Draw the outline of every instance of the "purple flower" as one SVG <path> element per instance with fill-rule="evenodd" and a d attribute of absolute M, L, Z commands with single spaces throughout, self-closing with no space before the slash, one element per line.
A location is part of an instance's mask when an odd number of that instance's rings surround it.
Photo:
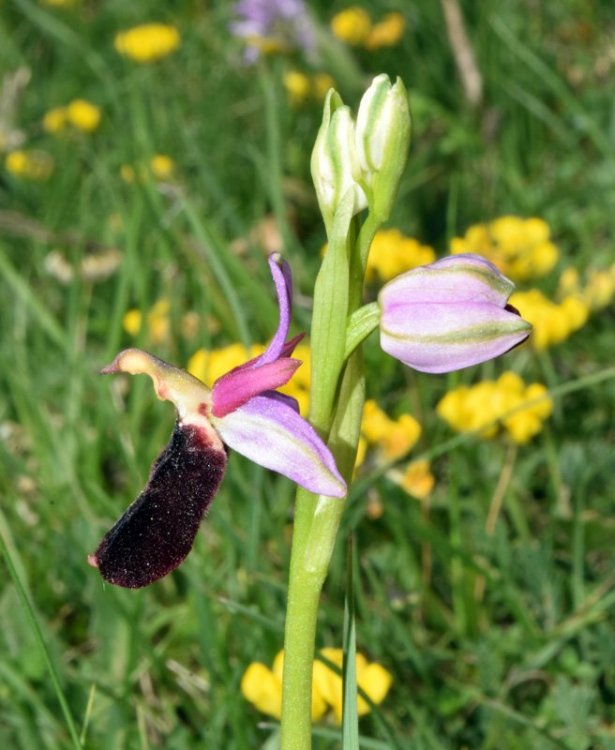
<path fill-rule="evenodd" d="M 229 26 L 234 35 L 245 40 L 248 46 L 245 55 L 246 62 L 254 63 L 262 52 L 274 52 L 285 51 L 297 47 L 309 54 L 314 51 L 315 43 L 314 31 L 303 0 L 240 0 L 232 7 L 237 19 Z"/>
<path fill-rule="evenodd" d="M 443 258 L 429 265 L 417 268 L 397 277 L 383 287 L 378 299 L 381 310 L 380 337 L 382 349 L 408 366 L 423 372 L 440 373 L 452 371 L 483 362 L 506 352 L 528 338 L 531 327 L 507 301 L 515 286 L 494 265 L 480 256 L 469 254 Z"/>
<path fill-rule="evenodd" d="M 288 340 L 292 294 L 290 269 L 277 253 L 268 258 L 279 304 L 279 326 L 265 353 L 219 377 L 211 390 L 190 374 L 138 349 L 122 351 L 102 373 L 148 374 L 152 378 L 158 398 L 173 402 L 177 410 L 177 421 L 170 443 L 154 463 L 145 489 L 104 538 L 88 562 L 99 569 L 104 579 L 117 585 L 134 588 L 146 585 L 174 570 L 190 551 L 201 520 L 216 493 L 226 468 L 229 447 L 263 466 L 283 474 L 314 493 L 335 497 L 344 497 L 346 485 L 337 468 L 332 454 L 311 425 L 301 417 L 295 400 L 274 390 L 289 381 L 301 362 L 290 357 L 301 336 Z"/>

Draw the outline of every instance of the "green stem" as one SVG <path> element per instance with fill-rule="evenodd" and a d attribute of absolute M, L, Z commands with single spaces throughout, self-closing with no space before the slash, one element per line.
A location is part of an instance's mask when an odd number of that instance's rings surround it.
<path fill-rule="evenodd" d="M 363 359 L 358 340 L 348 362 L 347 324 L 361 304 L 364 273 L 369 247 L 378 226 L 377 221 L 369 214 L 356 237 L 353 230 L 358 220 L 352 218 L 352 202 L 350 194 L 342 201 L 334 218 L 329 238 L 329 247 L 316 283 L 312 327 L 312 376 L 310 418 L 313 425 L 327 441 L 340 471 L 350 485 L 359 437 L 365 392 Z M 314 495 L 299 488 L 295 508 L 295 520 L 292 546 L 285 631 L 281 739 L 281 750 L 311 750 L 311 711 L 312 677 L 317 618 L 320 595 L 328 570 L 345 504 L 344 500 Z M 375 309 L 368 306 L 367 315 L 374 317 Z"/>
<path fill-rule="evenodd" d="M 300 488 L 297 493 L 285 633 L 284 683 L 283 688 L 281 744 L 282 750 L 309 750 L 311 746 L 311 710 L 312 676 L 318 607 L 321 592 L 328 570 L 345 504 L 344 500 L 314 495 Z M 358 351 L 350 358 L 344 374 L 340 390 L 339 405 L 332 423 L 329 446 L 336 458 L 338 468 L 348 483 L 352 475 L 358 442 L 365 391 L 362 354 Z"/>
<path fill-rule="evenodd" d="M 308 573 L 304 567 L 305 556 L 301 540 L 307 538 L 311 522 L 315 497 L 304 490 L 299 490 L 297 496 L 295 525 L 293 539 L 285 631 L 284 687 L 283 692 L 281 732 L 281 750 L 309 750 L 311 746 L 311 717 L 312 673 L 317 615 L 320 593 L 325 578 L 315 573 Z"/>

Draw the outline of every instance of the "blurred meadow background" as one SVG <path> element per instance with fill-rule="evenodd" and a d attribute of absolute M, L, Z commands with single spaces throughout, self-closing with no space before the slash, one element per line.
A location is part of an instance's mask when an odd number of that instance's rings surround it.
<path fill-rule="evenodd" d="M 275 748 L 276 678 L 269 670 L 282 644 L 293 496 L 292 484 L 232 454 L 227 476 L 187 562 L 173 575 L 141 591 L 106 586 L 85 558 L 137 493 L 173 428 L 173 407 L 156 399 L 148 379 L 105 378 L 96 374 L 120 349 L 134 344 L 194 372 L 208 383 L 264 345 L 276 327 L 276 307 L 265 254 L 280 249 L 293 267 L 297 292 L 294 331 L 309 330 L 311 293 L 325 237 L 309 175 L 309 160 L 327 88 L 333 84 L 353 107 L 375 74 L 401 76 L 410 92 L 414 142 L 393 217 L 374 242 L 369 271 L 369 300 L 390 276 L 454 251 L 483 252 L 519 285 L 513 302 L 536 327 L 531 341 L 495 362 L 443 377 L 410 372 L 367 341 L 368 396 L 359 466 L 320 612 L 317 649 L 340 648 L 346 580 L 344 540 L 354 537 L 358 651 L 388 675 L 386 690 L 358 681 L 375 703 L 361 720 L 362 747 L 373 749 L 615 749 L 615 454 L 615 308 L 615 6 L 607 0 L 473 2 L 311 2 L 311 40 L 293 19 L 276 27 L 279 38 L 241 38 L 233 3 L 7 0 L 0 4 L 0 493 L 0 746 L 7 748 Z M 341 747 L 334 699 L 315 725 L 315 748 Z M 262 663 L 272 711 L 250 701 L 242 677 L 252 663 Z M 291 390 L 305 408 L 309 383 L 308 340 Z"/>

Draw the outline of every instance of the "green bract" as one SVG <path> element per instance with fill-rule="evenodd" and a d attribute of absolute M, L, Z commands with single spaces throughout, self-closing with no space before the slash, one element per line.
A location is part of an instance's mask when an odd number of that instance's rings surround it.
<path fill-rule="evenodd" d="M 329 236 L 331 232 L 333 217 L 346 193 L 352 193 L 352 215 L 367 207 L 375 220 L 381 223 L 388 218 L 407 157 L 410 140 L 410 119 L 407 92 L 400 78 L 392 87 L 387 75 L 381 75 L 376 78 L 361 100 L 356 123 L 349 108 L 344 105 L 338 93 L 330 89 L 325 102 L 323 119 L 312 154 L 311 169 L 319 203 Z"/>

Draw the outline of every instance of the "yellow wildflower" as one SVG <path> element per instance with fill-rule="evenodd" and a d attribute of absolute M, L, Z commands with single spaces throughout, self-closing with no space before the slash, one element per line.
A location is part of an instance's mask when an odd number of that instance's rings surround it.
<path fill-rule="evenodd" d="M 554 267 L 559 255 L 557 248 L 550 240 L 550 231 L 547 223 L 538 218 L 523 219 L 515 216 L 503 216 L 487 224 L 481 224 L 470 227 L 463 238 L 453 238 L 451 245 L 451 253 L 476 253 L 485 257 L 496 265 L 504 274 L 517 281 L 522 281 L 545 275 Z"/>
<path fill-rule="evenodd" d="M 282 685 L 271 670 L 262 663 L 254 662 L 249 665 L 242 677 L 240 685 L 241 694 L 260 712 L 278 719 L 281 719 Z"/>
<path fill-rule="evenodd" d="M 334 87 L 335 83 L 334 79 L 328 73 L 316 73 L 312 79 L 312 91 L 314 98 L 318 101 L 323 101 L 329 89 Z"/>
<path fill-rule="evenodd" d="M 53 134 L 57 134 L 63 130 L 69 125 L 78 130 L 88 133 L 92 132 L 98 128 L 101 120 L 101 111 L 98 106 L 84 99 L 77 99 L 72 101 L 66 107 L 57 107 L 50 110 L 44 115 L 42 123 L 45 131 Z"/>
<path fill-rule="evenodd" d="M 386 669 L 376 662 L 369 663 L 363 654 L 357 653 L 356 658 L 356 673 L 357 683 L 374 704 L 379 704 L 384 700 L 392 684 L 392 675 Z M 342 718 L 343 698 L 343 688 L 342 677 L 321 661 L 315 660 L 313 674 L 313 681 L 316 691 L 333 710 L 336 720 L 340 723 Z M 323 648 L 320 653 L 328 660 L 341 669 L 343 662 L 343 650 L 334 648 Z M 370 705 L 359 695 L 357 705 L 358 716 L 362 716 L 370 712 Z"/>
<path fill-rule="evenodd" d="M 115 47 L 118 53 L 138 63 L 151 63 L 168 56 L 180 46 L 181 38 L 178 29 L 172 25 L 157 23 L 151 23 L 134 27 L 126 31 L 118 33 L 115 38 Z"/>
<path fill-rule="evenodd" d="M 181 323 L 181 333 L 184 339 L 189 340 L 194 339 L 199 332 L 201 323 L 199 315 L 193 311 L 189 311 L 182 316 Z"/>
<path fill-rule="evenodd" d="M 406 24 L 404 16 L 398 12 L 390 12 L 384 16 L 384 18 L 372 27 L 364 41 L 365 48 L 371 51 L 384 47 L 388 47 L 396 45 L 402 39 Z"/>
<path fill-rule="evenodd" d="M 515 443 L 525 443 L 541 430 L 543 423 L 552 413 L 552 402 L 545 387 L 541 384 L 534 383 L 527 386 L 519 376 L 511 372 L 506 372 L 496 381 L 483 381 L 471 387 L 462 386 L 447 393 L 437 406 L 437 413 L 454 429 L 461 432 L 472 431 L 479 431 L 483 438 L 493 438 L 501 428 Z"/>
<path fill-rule="evenodd" d="M 148 165 L 138 164 L 135 166 L 127 164 L 120 165 L 120 175 L 124 182 L 131 184 L 138 180 L 140 182 L 151 180 L 152 178 L 159 181 L 169 180 L 173 175 L 176 168 L 175 163 L 169 156 L 161 154 L 156 154 L 149 159 Z"/>
<path fill-rule="evenodd" d="M 367 498 L 367 502 L 365 508 L 365 513 L 367 518 L 372 521 L 378 521 L 384 514 L 384 506 L 380 494 L 372 488 L 368 493 Z"/>
<path fill-rule="evenodd" d="M 9 173 L 18 178 L 37 181 L 44 181 L 50 177 L 54 168 L 54 162 L 52 157 L 48 153 L 38 150 L 15 150 L 8 153 L 5 159 L 5 167 Z"/>
<path fill-rule="evenodd" d="M 410 495 L 420 500 L 424 500 L 430 496 L 435 484 L 435 478 L 430 470 L 430 463 L 426 460 L 419 460 L 409 463 L 399 479 L 400 486 Z"/>
<path fill-rule="evenodd" d="M 271 669 L 258 662 L 250 664 L 245 671 L 240 684 L 240 689 L 244 697 L 261 712 L 279 719 L 281 715 L 283 661 L 284 655 L 282 650 L 276 656 Z M 313 666 L 312 695 L 312 720 L 317 721 L 331 708 L 338 722 L 341 722 L 343 694 L 341 676 L 328 666 L 319 660 L 315 660 Z M 378 704 L 384 700 L 392 684 L 392 676 L 386 669 L 376 662 L 369 663 L 362 654 L 356 654 L 356 671 L 357 683 L 373 703 Z M 326 648 L 320 652 L 326 659 L 341 668 L 343 661 L 342 649 Z M 359 695 L 356 708 L 360 717 L 370 712 L 370 705 Z"/>
<path fill-rule="evenodd" d="M 168 299 L 161 299 L 155 303 L 147 315 L 147 321 L 150 337 L 153 343 L 162 343 L 168 339 L 170 331 L 170 320 L 169 316 L 170 310 L 170 303 Z"/>
<path fill-rule="evenodd" d="M 374 400 L 367 400 L 364 405 L 363 418 L 361 429 L 362 434 L 369 443 L 378 443 L 386 434 L 390 424 L 390 420 L 387 416 L 378 406 Z"/>
<path fill-rule="evenodd" d="M 150 161 L 151 174 L 158 180 L 165 180 L 172 176 L 172 175 L 175 170 L 175 163 L 169 156 L 161 154 L 155 154 Z"/>
<path fill-rule="evenodd" d="M 305 74 L 296 70 L 290 70 L 285 73 L 283 79 L 283 83 L 290 101 L 293 106 L 298 106 L 304 103 L 310 97 L 311 85 L 310 78 Z"/>
<path fill-rule="evenodd" d="M 526 443 L 542 429 L 542 423 L 552 414 L 552 401 L 547 396 L 547 390 L 543 384 L 533 383 L 526 388 L 523 396 L 524 400 L 530 402 L 537 400 L 536 404 L 530 408 L 519 411 L 504 419 L 504 427 L 513 441 L 519 444 Z"/>
<path fill-rule="evenodd" d="M 67 123 L 67 113 L 65 107 L 54 107 L 43 115 L 42 125 L 44 130 L 49 133 L 55 134 L 63 130 Z"/>
<path fill-rule="evenodd" d="M 132 309 L 125 313 L 123 320 L 123 328 L 130 336 L 137 336 L 140 331 L 142 323 L 142 313 L 136 309 Z"/>
<path fill-rule="evenodd" d="M 584 281 L 580 277 L 579 273 L 574 267 L 569 267 L 562 272 L 558 283 L 557 298 L 564 299 L 571 297 L 578 297 L 590 311 L 601 310 L 610 304 L 615 296 L 615 264 L 610 268 L 597 269 L 593 268 L 586 271 Z"/>
<path fill-rule="evenodd" d="M 411 415 L 403 415 L 397 420 L 390 419 L 373 400 L 367 400 L 364 407 L 361 430 L 355 462 L 355 473 L 363 464 L 370 446 L 376 448 L 376 462 L 394 461 L 409 452 L 416 443 L 421 433 L 421 426 Z M 366 514 L 370 520 L 377 520 L 384 514 L 384 506 L 378 493 L 374 490 L 369 493 L 366 508 Z M 396 468 L 387 471 L 386 476 L 410 492 L 408 486 L 404 486 L 404 475 Z M 416 496 L 420 493 L 432 491 L 426 488 L 429 479 L 422 477 L 423 485 L 419 488 L 418 472 L 415 476 L 415 492 L 410 493 Z M 435 481 L 431 476 L 432 486 Z"/>
<path fill-rule="evenodd" d="M 170 331 L 170 304 L 169 300 L 164 298 L 157 301 L 148 312 L 146 316 L 146 322 L 149 337 L 152 343 L 160 344 L 168 339 Z M 143 319 L 142 313 L 138 310 L 132 309 L 127 312 L 123 319 L 123 325 L 124 329 L 129 335 L 136 336 L 141 330 Z"/>
<path fill-rule="evenodd" d="M 281 650 L 275 657 L 271 670 L 262 663 L 255 662 L 249 665 L 244 673 L 240 685 L 240 689 L 244 697 L 261 712 L 279 719 L 281 716 L 283 664 L 284 654 Z M 322 717 L 327 710 L 327 706 L 313 682 L 312 693 L 312 720 L 316 721 Z"/>
<path fill-rule="evenodd" d="M 298 107 L 310 100 L 321 102 L 325 97 L 330 88 L 334 88 L 334 80 L 328 73 L 320 73 L 310 76 L 297 70 L 291 70 L 284 74 L 283 81 L 289 100 L 292 106 Z"/>
<path fill-rule="evenodd" d="M 383 454 L 386 459 L 392 461 L 408 453 L 418 440 L 421 432 L 421 428 L 419 424 L 411 415 L 405 414 L 400 417 L 397 421 L 392 422 L 388 434 L 384 436 L 379 442 Z"/>
<path fill-rule="evenodd" d="M 579 272 L 574 267 L 568 267 L 561 273 L 558 284 L 558 298 L 572 294 L 580 293 L 580 279 Z"/>
<path fill-rule="evenodd" d="M 604 308 L 611 303 L 615 294 L 615 274 L 610 270 L 591 270 L 588 274 L 587 281 L 581 292 L 582 299 L 589 308 L 593 310 L 599 310 Z"/>
<path fill-rule="evenodd" d="M 419 439 L 421 432 L 421 426 L 412 416 L 406 414 L 395 420 L 388 417 L 373 400 L 367 400 L 364 406 L 363 417 L 361 429 L 362 436 L 369 444 L 377 446 L 385 460 L 393 461 L 409 452 Z"/>
<path fill-rule="evenodd" d="M 123 181 L 128 184 L 132 184 L 135 180 L 136 176 L 134 167 L 128 164 L 122 164 L 120 167 L 120 175 Z"/>
<path fill-rule="evenodd" d="M 66 108 L 66 119 L 73 127 L 83 132 L 92 132 L 98 128 L 101 118 L 101 111 L 98 106 L 84 99 L 77 99 L 70 102 Z"/>
<path fill-rule="evenodd" d="M 363 9 L 357 6 L 352 6 L 334 15 L 330 23 L 331 29 L 334 35 L 342 41 L 353 46 L 357 46 L 362 44 L 367 40 L 372 29 L 372 23 L 369 14 Z"/>
<path fill-rule="evenodd" d="M 525 292 L 517 292 L 512 295 L 509 301 L 533 327 L 530 342 L 535 349 L 540 351 L 565 340 L 586 323 L 589 315 L 589 307 L 579 295 L 570 295 L 564 298 L 559 304 L 549 300 L 539 289 L 533 289 Z"/>
<path fill-rule="evenodd" d="M 419 243 L 416 239 L 404 235 L 397 229 L 391 228 L 378 231 L 373 240 L 367 261 L 366 276 L 368 282 L 377 277 L 382 281 L 387 281 L 409 270 L 435 261 L 436 257 L 435 251 L 430 247 Z"/>

